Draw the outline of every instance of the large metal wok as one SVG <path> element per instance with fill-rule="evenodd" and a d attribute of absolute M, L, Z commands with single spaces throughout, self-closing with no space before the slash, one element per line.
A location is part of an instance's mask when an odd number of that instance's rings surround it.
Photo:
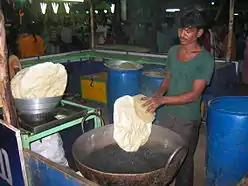
<path fill-rule="evenodd" d="M 163 128 L 159 126 L 153 125 L 151 135 L 147 143 L 154 143 L 158 144 L 163 145 L 164 149 L 168 154 L 168 156 L 165 156 L 165 164 L 160 166 L 161 168 L 149 172 L 141 173 L 115 173 L 97 170 L 89 166 L 86 161 L 87 157 L 91 156 L 93 152 L 95 152 L 108 146 L 116 143 L 113 137 L 113 125 L 108 125 L 103 127 L 92 130 L 84 134 L 77 139 L 73 145 L 72 152 L 77 166 L 81 173 L 88 179 L 103 186 L 135 186 L 133 185 L 142 186 L 148 186 L 157 185 L 161 186 L 166 185 L 172 181 L 176 173 L 179 169 L 187 153 L 187 149 L 184 145 L 180 136 L 169 129 Z M 109 167 L 112 165 L 117 166 L 121 161 L 121 159 L 106 156 L 104 157 L 100 157 L 95 159 L 96 162 L 103 161 L 107 161 L 108 158 L 113 158 L 113 161 L 110 159 L 109 164 L 105 167 Z"/>

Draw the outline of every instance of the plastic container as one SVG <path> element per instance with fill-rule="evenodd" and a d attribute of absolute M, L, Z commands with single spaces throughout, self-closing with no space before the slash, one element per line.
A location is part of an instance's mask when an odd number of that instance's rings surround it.
<path fill-rule="evenodd" d="M 111 63 L 105 65 L 108 67 L 107 93 L 107 101 L 109 117 L 109 122 L 113 124 L 113 106 L 115 101 L 119 98 L 126 95 L 134 96 L 138 94 L 140 94 L 141 76 L 141 69 L 144 67 L 141 65 L 137 65 L 137 68 L 130 69 L 114 68 L 121 64 L 127 62 L 121 61 L 117 61 L 115 62 L 111 61 Z"/>
<path fill-rule="evenodd" d="M 248 127 L 248 97 L 220 97 L 211 101 L 208 106 L 207 133 L 207 141 L 206 164 L 206 186 L 233 186 L 237 185 L 240 181 L 248 172 Z"/>

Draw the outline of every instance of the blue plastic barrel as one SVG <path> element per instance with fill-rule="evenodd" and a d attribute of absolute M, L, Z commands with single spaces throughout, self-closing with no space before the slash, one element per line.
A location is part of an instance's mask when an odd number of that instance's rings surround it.
<path fill-rule="evenodd" d="M 240 181 L 248 172 L 248 97 L 221 97 L 215 99 L 211 101 L 208 107 L 207 132 L 207 142 L 206 165 L 206 186 L 236 186 Z"/>
<path fill-rule="evenodd" d="M 158 68 L 160 69 L 153 69 L 146 71 L 145 70 L 142 74 L 141 81 L 141 93 L 149 97 L 153 95 L 159 88 L 163 81 L 165 77 L 165 71 L 166 70 Z M 162 113 L 162 109 L 158 109 L 156 112 L 156 121 L 160 122 L 159 121 L 160 118 Z"/>
<path fill-rule="evenodd" d="M 108 108 L 109 118 L 109 122 L 112 123 L 113 121 L 113 106 L 115 101 L 119 98 L 126 95 L 134 96 L 138 94 L 140 94 L 141 74 L 141 69 L 137 70 L 119 70 L 109 69 L 108 72 L 107 90 Z"/>

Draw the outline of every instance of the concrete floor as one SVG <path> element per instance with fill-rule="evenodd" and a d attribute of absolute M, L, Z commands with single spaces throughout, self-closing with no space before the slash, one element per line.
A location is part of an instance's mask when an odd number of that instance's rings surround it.
<path fill-rule="evenodd" d="M 206 142 L 205 133 L 205 129 L 204 124 L 201 128 L 200 135 L 198 143 L 198 145 L 197 149 L 195 153 L 195 173 L 194 186 L 204 186 L 205 174 L 205 160 Z"/>

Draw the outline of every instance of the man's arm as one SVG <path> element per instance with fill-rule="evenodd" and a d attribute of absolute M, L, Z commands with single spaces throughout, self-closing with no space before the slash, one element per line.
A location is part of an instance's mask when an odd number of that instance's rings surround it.
<path fill-rule="evenodd" d="M 165 78 L 162 83 L 159 89 L 155 92 L 154 96 L 158 97 L 162 96 L 168 91 L 170 79 L 171 75 L 170 72 L 166 72 Z"/>
<path fill-rule="evenodd" d="M 193 102 L 194 101 L 199 98 L 202 94 L 206 86 L 207 82 L 206 80 L 196 80 L 193 82 L 193 86 L 192 91 L 178 95 L 174 96 L 164 96 L 163 99 L 163 104 L 170 105 L 179 105 Z"/>
<path fill-rule="evenodd" d="M 192 102 L 200 97 L 205 88 L 207 84 L 207 81 L 205 80 L 196 80 L 193 82 L 193 86 L 192 91 L 178 95 L 174 96 L 164 96 L 148 98 L 143 98 L 141 99 L 147 102 L 142 106 L 147 107 L 148 105 L 147 112 L 155 112 L 156 109 L 161 105 L 181 105 L 186 104 Z"/>

